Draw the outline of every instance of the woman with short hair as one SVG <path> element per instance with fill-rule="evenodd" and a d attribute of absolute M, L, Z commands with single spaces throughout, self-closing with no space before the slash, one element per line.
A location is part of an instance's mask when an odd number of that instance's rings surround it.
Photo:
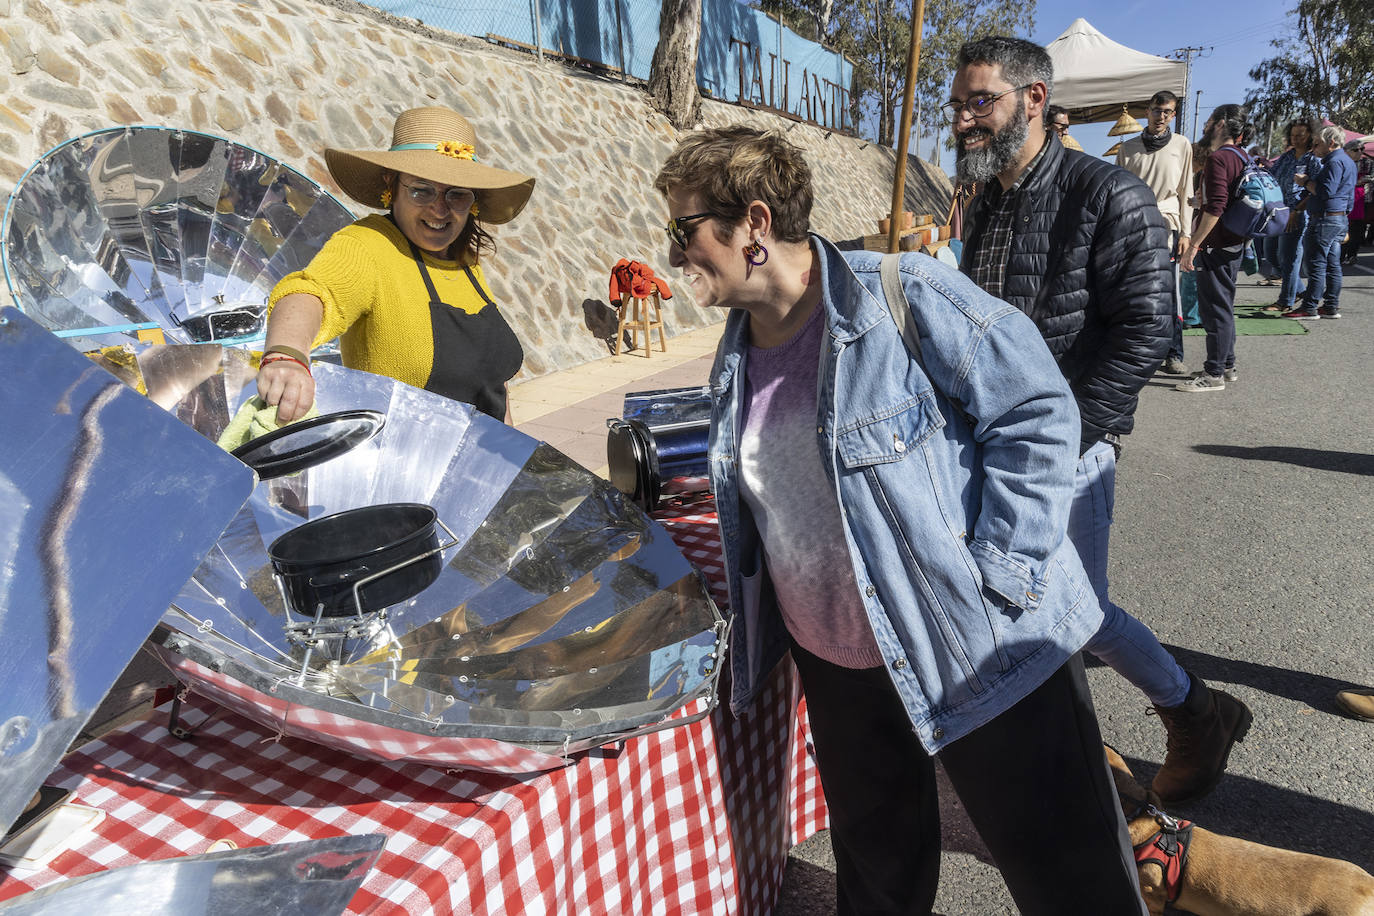
<path fill-rule="evenodd" d="M 1080 436 L 1080 418 L 1067 383 L 1030 319 L 931 257 L 842 251 L 809 230 L 811 171 L 800 151 L 777 135 L 742 126 L 694 132 L 668 158 L 655 181 L 669 208 L 670 264 L 683 270 L 699 305 L 729 309 L 711 378 L 712 414 L 709 449 L 733 618 L 731 646 L 732 707 L 742 713 L 789 648 L 800 672 L 831 822 L 841 913 L 925 913 L 934 905 L 941 834 L 933 758 L 937 755 L 1023 913 L 1144 912 L 1128 838 L 1106 765 L 1078 650 L 1100 625 L 1103 614 L 1066 531 Z"/>

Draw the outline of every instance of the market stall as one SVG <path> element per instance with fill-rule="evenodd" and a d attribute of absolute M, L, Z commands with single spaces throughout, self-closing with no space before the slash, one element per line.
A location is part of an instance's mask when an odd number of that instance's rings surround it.
<path fill-rule="evenodd" d="M 1134 117 L 1146 117 L 1150 96 L 1161 90 L 1168 90 L 1183 98 L 1187 92 L 1187 64 L 1135 50 L 1112 40 L 1096 29 L 1085 18 L 1078 18 L 1057 38 L 1045 47 L 1054 64 L 1055 77 L 1051 101 L 1068 109 L 1073 124 L 1117 120 L 1124 106 Z"/>

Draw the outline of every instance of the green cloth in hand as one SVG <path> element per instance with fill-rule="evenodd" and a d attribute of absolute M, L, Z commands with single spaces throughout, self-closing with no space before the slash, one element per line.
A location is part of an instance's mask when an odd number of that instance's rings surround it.
<path fill-rule="evenodd" d="M 277 406 L 267 406 L 260 396 L 254 395 L 243 404 L 219 438 L 217 445 L 230 452 L 255 439 L 279 428 L 276 416 Z M 312 418 L 319 415 L 317 404 L 313 404 L 301 420 Z"/>

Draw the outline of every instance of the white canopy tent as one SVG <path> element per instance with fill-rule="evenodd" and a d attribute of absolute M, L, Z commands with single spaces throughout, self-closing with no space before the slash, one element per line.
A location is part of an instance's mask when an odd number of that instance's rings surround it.
<path fill-rule="evenodd" d="M 1171 60 L 1131 49 L 1112 40 L 1096 29 L 1086 19 L 1078 18 L 1057 38 L 1046 47 L 1054 65 L 1055 79 L 1050 102 L 1065 107 L 1075 123 L 1113 121 L 1121 114 L 1122 104 L 1126 105 L 1134 117 L 1145 117 L 1151 95 L 1161 90 L 1170 90 L 1186 102 L 1186 66 L 1184 62 Z"/>

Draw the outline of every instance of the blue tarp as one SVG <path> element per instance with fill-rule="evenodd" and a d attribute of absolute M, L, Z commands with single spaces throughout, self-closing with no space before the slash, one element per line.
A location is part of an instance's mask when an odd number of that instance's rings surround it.
<path fill-rule="evenodd" d="M 850 127 L 844 108 L 852 78 L 852 66 L 842 56 L 779 26 L 775 20 L 734 0 L 703 0 L 702 31 L 698 57 L 698 84 L 706 94 L 726 102 L 750 102 L 784 110 L 825 125 Z M 494 36 L 619 69 L 634 77 L 647 80 L 659 33 L 660 0 L 482 0 L 481 4 L 424 0 L 372 0 L 370 5 L 397 16 L 418 19 L 426 25 L 476 37 Z"/>

